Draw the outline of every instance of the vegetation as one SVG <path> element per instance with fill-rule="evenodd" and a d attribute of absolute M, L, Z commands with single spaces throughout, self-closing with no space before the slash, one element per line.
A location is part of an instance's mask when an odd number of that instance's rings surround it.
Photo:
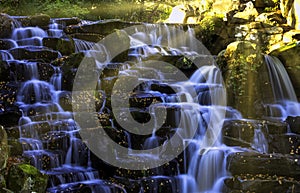
<path fill-rule="evenodd" d="M 156 1 L 144 0 L 78 0 L 80 1 L 72 0 L 44 0 L 46 1 L 38 0 L 0 0 L 0 12 L 8 13 L 10 15 L 32 15 L 42 13 L 47 14 L 52 17 L 72 17 L 76 16 L 85 19 L 93 20 L 106 19 L 120 19 L 130 21 L 151 22 L 155 22 L 159 21 L 164 20 L 168 17 L 172 9 L 176 4 L 183 3 L 179 0 L 175 1 L 167 0 Z"/>

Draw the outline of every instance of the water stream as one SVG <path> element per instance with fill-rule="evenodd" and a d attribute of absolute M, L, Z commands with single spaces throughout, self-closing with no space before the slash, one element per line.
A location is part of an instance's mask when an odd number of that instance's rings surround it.
<path fill-rule="evenodd" d="M 152 106 L 152 111 L 148 109 L 149 105 L 141 108 L 137 106 L 131 112 L 145 113 L 139 119 L 144 120 L 147 113 L 157 117 L 157 109 L 164 107 L 171 112 L 164 126 L 172 132 L 177 131 L 182 137 L 180 142 L 189 144 L 183 153 L 183 170 L 180 165 L 173 171 L 172 176 L 167 176 L 162 168 L 156 168 L 153 176 L 149 176 L 153 183 L 150 187 L 150 192 L 160 192 L 157 187 L 165 180 L 174 182 L 169 191 L 184 193 L 214 193 L 223 192 L 224 179 L 231 175 L 226 169 L 227 156 L 232 152 L 243 151 L 237 147 L 229 147 L 223 144 L 221 136 L 221 131 L 224 121 L 242 119 L 241 114 L 236 110 L 226 106 L 226 93 L 220 71 L 210 55 L 199 52 L 198 45 L 193 42 L 193 29 L 189 28 L 182 34 L 183 30 L 174 26 L 145 24 L 144 31 L 137 29 L 135 33 L 129 35 L 130 41 L 130 50 L 129 55 L 133 60 L 122 65 L 114 76 L 103 78 L 98 84 L 123 76 L 131 76 L 141 83 L 135 90 L 137 101 L 145 96 L 146 101 L 155 99 L 158 103 Z M 125 188 L 118 184 L 103 178 L 100 170 L 94 167 L 101 163 L 93 162 L 91 153 L 79 135 L 80 126 L 74 121 L 73 112 L 65 111 L 62 107 L 60 101 L 60 94 L 64 91 L 62 86 L 63 74 L 60 66 L 49 65 L 53 72 L 46 80 L 40 73 L 41 67 L 39 61 L 29 60 L 18 60 L 7 50 L 0 50 L 2 60 L 24 66 L 23 70 L 24 78 L 19 79 L 21 87 L 18 91 L 17 102 L 22 113 L 19 123 L 20 141 L 23 147 L 23 156 L 29 159 L 30 163 L 49 176 L 49 180 L 47 192 L 79 192 L 112 193 L 127 192 Z M 266 62 L 269 69 L 274 96 L 274 104 L 267 104 L 272 108 L 280 109 L 282 119 L 289 115 L 300 115 L 300 107 L 288 77 L 280 61 L 274 57 L 266 56 Z M 37 27 L 28 27 L 16 26 L 13 32 L 11 40 L 14 44 L 13 48 L 50 49 L 43 47 L 43 37 L 62 37 L 64 33 L 61 25 L 52 20 L 47 31 Z M 157 133 L 160 128 L 153 127 L 153 131 L 148 137 L 138 138 L 126 131 L 121 132 L 112 119 L 109 128 L 114 128 L 118 133 L 122 133 L 128 148 L 128 155 L 133 155 L 133 149 L 150 149 L 162 145 L 162 150 L 150 155 L 143 154 L 157 160 L 170 146 L 165 145 L 173 135 L 169 134 L 163 136 Z M 201 63 L 187 79 L 178 81 L 171 73 L 146 62 L 148 58 L 153 56 L 166 57 L 184 56 L 191 58 L 198 58 Z M 109 62 L 109 51 L 102 45 L 74 38 L 75 46 L 75 52 L 84 52 L 89 58 L 101 54 L 107 56 L 100 61 L 96 61 L 98 71 L 103 69 Z M 268 150 L 264 134 L 260 128 L 256 128 L 253 141 L 252 148 L 267 154 Z M 98 113 L 102 115 L 110 111 L 107 106 L 105 99 Z M 138 193 L 144 193 L 148 187 L 141 185 L 138 189 Z M 115 154 L 120 160 L 127 161 L 122 155 Z M 270 116 L 275 117 L 272 111 Z M 188 133 L 196 130 L 193 134 Z"/>

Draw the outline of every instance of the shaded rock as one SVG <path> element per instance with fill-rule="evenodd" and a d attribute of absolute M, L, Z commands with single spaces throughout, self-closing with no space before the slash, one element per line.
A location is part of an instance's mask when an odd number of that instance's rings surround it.
<path fill-rule="evenodd" d="M 103 20 L 105 21 L 100 21 L 89 24 L 86 24 L 78 26 L 69 26 L 63 30 L 68 34 L 77 33 L 85 33 L 107 35 L 112 33 L 115 32 L 116 29 L 121 29 L 135 25 L 137 24 L 135 23 L 125 22 L 118 20 Z"/>
<path fill-rule="evenodd" d="M 71 37 L 83 40 L 91 42 L 98 42 L 104 38 L 106 36 L 102 35 L 93 33 L 76 33 L 74 34 L 69 35 L 71 36 Z"/>
<path fill-rule="evenodd" d="M 7 39 L 0 39 L 0 50 L 8 50 L 17 46 L 16 44 L 13 40 Z"/>
<path fill-rule="evenodd" d="M 32 26 L 36 26 L 43 27 L 48 25 L 50 21 L 50 16 L 45 14 L 41 14 L 39 15 L 30 16 L 29 18 L 31 27 Z"/>
<path fill-rule="evenodd" d="M 45 174 L 41 174 L 36 168 L 30 165 L 24 164 L 18 164 L 16 165 L 12 165 L 9 170 L 8 172 L 7 183 L 7 188 L 15 192 L 45 192 L 47 186 L 47 182 L 48 178 Z"/>
<path fill-rule="evenodd" d="M 7 161 L 9 154 L 9 149 L 7 141 L 7 134 L 3 126 L 0 125 L 0 171 L 6 167 Z M 1 188 L 1 184 L 0 186 Z"/>
<path fill-rule="evenodd" d="M 75 25 L 79 24 L 81 20 L 82 19 L 80 19 L 76 17 L 71 17 L 73 18 L 57 18 L 56 17 L 55 22 L 64 26 Z"/>
<path fill-rule="evenodd" d="M 2 13 L 0 15 L 0 38 L 9 38 L 11 35 L 14 27 L 13 25 L 13 21 L 9 15 Z"/>
<path fill-rule="evenodd" d="M 227 167 L 230 172 L 233 175 L 250 174 L 254 175 L 259 174 L 264 174 L 282 176 L 286 176 L 296 178 L 300 178 L 300 163 L 297 158 L 289 157 L 285 155 L 275 154 L 262 154 L 254 152 L 241 152 L 235 153 L 230 154 L 227 158 Z"/>
<path fill-rule="evenodd" d="M 73 41 L 72 40 L 57 38 L 46 37 L 48 38 L 43 38 L 42 43 L 43 41 L 43 45 L 54 50 L 60 51 L 59 52 L 63 55 L 69 55 L 75 52 L 75 46 Z"/>
<path fill-rule="evenodd" d="M 255 0 L 254 2 L 254 6 L 257 8 L 273 7 L 275 7 L 276 4 L 274 3 L 277 1 L 273 0 Z"/>
<path fill-rule="evenodd" d="M 23 60 L 25 59 L 29 60 L 31 59 L 38 60 L 46 62 L 50 62 L 53 60 L 54 60 L 60 56 L 59 52 L 51 50 L 41 49 L 22 48 L 15 48 L 11 50 L 10 51 L 10 52 L 16 60 L 17 59 Z"/>
<path fill-rule="evenodd" d="M 224 184 L 225 182 L 226 187 L 230 189 L 232 193 L 233 193 L 235 189 L 236 192 L 249 192 L 262 193 L 271 192 L 275 193 L 290 192 L 298 192 L 300 189 L 300 183 L 295 180 L 291 178 L 287 178 L 278 176 L 273 176 L 258 174 L 260 175 L 251 175 L 247 174 L 249 175 L 235 176 L 233 178 L 229 178 L 225 179 Z"/>
<path fill-rule="evenodd" d="M 300 134 L 300 116 L 292 117 L 294 116 L 288 116 L 285 121 L 288 124 L 291 131 L 292 132 L 298 134 Z"/>
<path fill-rule="evenodd" d="M 272 135 L 270 136 L 268 141 L 269 145 L 268 144 L 269 149 L 269 153 L 277 153 L 295 155 L 300 155 L 300 136 L 295 134 L 285 134 L 283 135 Z"/>
<path fill-rule="evenodd" d="M 8 63 L 9 62 L 3 61 L 0 60 L 0 81 L 8 81 L 12 79 L 10 78 L 12 78 L 10 73 L 10 69 L 9 69 L 10 67 Z"/>

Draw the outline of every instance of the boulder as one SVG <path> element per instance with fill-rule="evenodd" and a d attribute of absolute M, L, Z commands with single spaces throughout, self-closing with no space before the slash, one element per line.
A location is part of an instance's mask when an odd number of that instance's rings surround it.
<path fill-rule="evenodd" d="M 41 14 L 32 16 L 29 17 L 30 23 L 31 26 L 35 26 L 44 27 L 49 25 L 50 20 L 50 16 L 45 14 Z"/>
<path fill-rule="evenodd" d="M 277 153 L 295 155 L 300 155 L 300 135 L 287 133 L 289 134 L 275 135 L 271 135 L 269 138 L 268 143 L 269 143 L 268 147 L 269 153 Z"/>
<path fill-rule="evenodd" d="M 46 191 L 48 178 L 47 175 L 40 173 L 40 171 L 34 167 L 30 165 L 26 164 L 15 164 L 17 165 L 12 165 L 9 169 L 7 179 L 7 188 L 15 192 L 44 192 Z"/>
<path fill-rule="evenodd" d="M 43 38 L 42 43 L 43 41 L 43 46 L 45 46 L 54 50 L 60 51 L 59 52 L 63 55 L 69 55 L 75 52 L 75 46 L 73 40 L 57 38 L 47 37 L 48 38 Z"/>
<path fill-rule="evenodd" d="M 10 38 L 13 30 L 14 29 L 13 20 L 9 15 L 2 13 L 0 15 L 0 38 Z"/>
<path fill-rule="evenodd" d="M 236 24 L 240 24 L 247 23 L 250 21 L 254 21 L 255 19 L 259 14 L 258 12 L 251 1 L 250 1 L 246 4 L 246 8 L 241 12 L 237 12 L 237 13 L 233 15 L 233 17 L 230 21 L 230 23 Z"/>
<path fill-rule="evenodd" d="M 298 134 L 300 134 L 300 116 L 288 116 L 285 121 L 288 124 L 291 131 L 292 132 Z"/>
<path fill-rule="evenodd" d="M 230 154 L 227 158 L 227 168 L 231 173 L 233 175 L 249 174 L 254 175 L 261 174 L 266 175 L 270 175 L 285 176 L 299 179 L 300 175 L 300 160 L 291 156 L 289 156 L 278 154 L 262 154 L 255 152 L 236 152 Z"/>
<path fill-rule="evenodd" d="M 30 59 L 43 61 L 46 62 L 50 62 L 53 60 L 54 60 L 60 56 L 60 53 L 56 51 L 44 49 L 40 49 L 22 48 L 13 48 L 15 49 L 11 49 L 10 52 L 13 56 L 15 59 L 26 60 L 30 60 Z"/>
<path fill-rule="evenodd" d="M 276 193 L 289 192 L 298 192 L 300 189 L 300 183 L 293 179 L 280 176 L 272 176 L 259 174 L 257 175 L 253 175 L 245 174 L 247 175 L 235 176 L 224 180 L 224 184 L 227 186 L 225 187 L 230 189 L 231 190 L 226 192 L 230 192 L 232 193 L 245 192 L 250 192 L 261 193 L 272 192 Z"/>
<path fill-rule="evenodd" d="M 265 65 L 264 64 L 264 59 L 261 54 L 259 50 L 257 45 L 252 43 L 248 41 L 237 41 L 228 45 L 226 49 L 222 54 L 218 56 L 218 61 L 224 61 L 218 64 L 224 73 L 224 80 L 226 85 L 228 98 L 228 105 L 233 107 L 240 111 L 245 118 L 251 118 L 260 117 L 264 113 L 261 104 L 269 94 L 270 98 L 272 95 L 273 97 L 271 88 L 262 88 L 256 85 L 262 85 L 261 82 L 269 81 L 266 78 L 268 73 Z"/>

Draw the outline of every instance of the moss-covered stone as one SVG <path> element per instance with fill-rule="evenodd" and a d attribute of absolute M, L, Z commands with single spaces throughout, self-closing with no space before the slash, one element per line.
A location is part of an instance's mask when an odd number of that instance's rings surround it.
<path fill-rule="evenodd" d="M 30 17 L 30 25 L 33 26 L 41 26 L 39 27 L 47 26 L 49 24 L 50 20 L 50 16 L 45 14 L 41 14 L 39 15 L 35 15 Z"/>
<path fill-rule="evenodd" d="M 18 164 L 10 167 L 8 174 L 7 181 L 7 188 L 15 192 L 45 192 L 47 185 L 48 177 L 44 174 L 40 173 L 40 171 L 34 167 L 30 165 L 26 164 Z"/>
<path fill-rule="evenodd" d="M 262 110 L 260 104 L 264 99 L 263 93 L 269 90 L 266 88 L 261 88 L 257 85 L 262 85 L 261 82 L 266 80 L 259 78 L 268 76 L 264 74 L 266 71 L 264 63 L 264 59 L 259 50 L 256 44 L 251 43 L 246 41 L 237 41 L 228 45 L 226 50 L 222 53 L 223 55 L 219 57 L 217 61 L 219 61 L 222 69 L 227 90 L 228 98 L 228 104 L 234 107 L 240 111 L 244 117 L 252 118 L 261 116 Z"/>

